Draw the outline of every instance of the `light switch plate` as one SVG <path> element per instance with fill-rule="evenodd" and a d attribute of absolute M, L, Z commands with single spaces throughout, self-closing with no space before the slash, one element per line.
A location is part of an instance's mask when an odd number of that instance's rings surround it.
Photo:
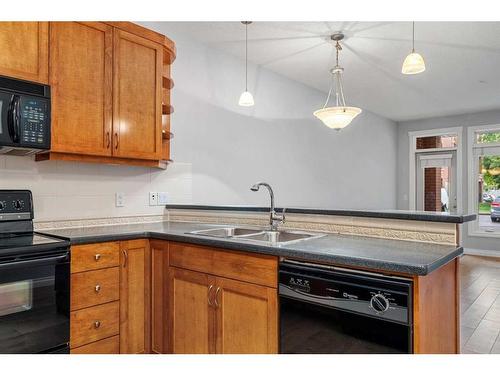
<path fill-rule="evenodd" d="M 158 204 L 158 193 L 154 192 L 150 192 L 149 195 L 149 205 L 152 206 L 157 206 Z"/>
<path fill-rule="evenodd" d="M 115 206 L 118 207 L 124 207 L 125 205 L 125 193 L 121 192 L 116 192 L 115 197 Z"/>
<path fill-rule="evenodd" d="M 158 192 L 158 205 L 164 205 L 168 204 L 169 200 L 169 196 L 168 192 Z"/>

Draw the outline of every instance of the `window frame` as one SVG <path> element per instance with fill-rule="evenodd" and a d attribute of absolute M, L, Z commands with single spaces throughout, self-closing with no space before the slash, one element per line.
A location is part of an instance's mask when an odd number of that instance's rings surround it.
<path fill-rule="evenodd" d="M 478 167 L 474 153 L 475 149 L 479 149 L 500 147 L 500 143 L 477 143 L 476 133 L 483 132 L 500 131 L 500 124 L 493 124 L 489 125 L 473 126 L 467 128 L 468 158 L 468 164 L 467 168 L 468 178 L 468 200 L 467 205 L 469 213 L 470 212 L 476 213 L 477 219 L 468 223 L 468 235 L 475 237 L 500 238 L 500 232 L 488 232 L 479 228 L 479 208 L 477 204 L 478 186 L 476 179 L 479 172 L 477 169 Z"/>

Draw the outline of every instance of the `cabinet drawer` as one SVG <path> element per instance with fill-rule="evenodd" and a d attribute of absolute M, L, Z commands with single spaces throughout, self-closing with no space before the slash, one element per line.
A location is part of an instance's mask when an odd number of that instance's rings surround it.
<path fill-rule="evenodd" d="M 76 273 L 71 275 L 71 311 L 76 310 L 113 301 L 118 300 L 119 298 L 119 267 L 113 267 L 105 269 Z"/>
<path fill-rule="evenodd" d="M 72 312 L 70 318 L 70 340 L 71 348 L 75 348 L 87 344 L 109 337 L 119 334 L 119 301 L 109 303 Z"/>
<path fill-rule="evenodd" d="M 70 350 L 70 354 L 119 354 L 119 335 L 111 337 L 105 339 Z"/>
<path fill-rule="evenodd" d="M 173 266 L 237 280 L 258 284 L 275 288 L 277 287 L 277 268 L 278 262 L 277 257 L 216 249 L 203 246 L 199 246 L 181 243 L 170 243 L 169 264 Z"/>
<path fill-rule="evenodd" d="M 71 246 L 71 272 L 74 273 L 111 267 L 118 266 L 119 264 L 119 242 L 105 242 L 107 243 L 102 243 L 83 245 Z"/>

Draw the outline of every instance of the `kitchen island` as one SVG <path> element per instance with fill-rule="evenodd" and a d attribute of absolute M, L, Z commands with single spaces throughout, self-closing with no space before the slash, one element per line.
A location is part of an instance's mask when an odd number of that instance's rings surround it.
<path fill-rule="evenodd" d="M 266 223 L 266 215 L 258 210 L 206 210 L 199 207 L 170 208 L 168 222 L 47 229 L 40 225 L 38 231 L 68 239 L 72 245 L 72 254 L 86 254 L 94 257 L 110 247 L 116 248 L 118 260 L 110 265 L 120 271 L 120 313 L 120 328 L 104 335 L 93 337 L 79 343 L 72 352 L 83 352 L 79 349 L 117 336 L 120 352 L 195 353 L 279 353 L 278 272 L 281 262 L 288 260 L 337 267 L 342 270 L 373 273 L 382 277 L 396 277 L 406 279 L 411 286 L 411 353 L 459 353 L 459 285 L 458 262 L 463 250 L 458 243 L 460 223 L 471 219 L 474 215 L 433 215 L 408 219 L 409 212 L 400 213 L 406 218 L 399 220 L 393 210 L 386 219 L 378 212 L 376 217 L 358 216 L 352 210 L 347 214 L 290 212 L 283 230 L 324 232 L 321 237 L 281 244 L 265 243 L 239 238 L 220 238 L 191 233 L 206 229 L 230 227 L 263 228 Z M 253 319 L 254 323 L 250 328 L 244 319 Z M 244 343 L 237 337 L 248 337 Z"/>

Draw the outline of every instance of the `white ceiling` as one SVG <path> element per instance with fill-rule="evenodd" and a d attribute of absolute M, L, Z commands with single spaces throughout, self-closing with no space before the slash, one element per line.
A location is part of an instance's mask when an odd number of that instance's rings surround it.
<path fill-rule="evenodd" d="M 278 73 L 323 91 L 328 92 L 330 80 L 328 69 L 334 65 L 334 49 L 328 35 L 341 30 L 346 36 L 340 58 L 340 63 L 345 69 L 344 80 L 347 104 L 357 106 L 397 121 L 487 110 L 500 108 L 500 22 L 416 22 L 416 50 L 424 56 L 427 69 L 422 75 L 406 76 L 401 74 L 401 64 L 411 48 L 411 22 L 254 22 L 249 27 L 249 60 Z M 236 56 L 244 58 L 244 26 L 238 22 L 175 22 L 175 29 L 199 41 Z"/>

